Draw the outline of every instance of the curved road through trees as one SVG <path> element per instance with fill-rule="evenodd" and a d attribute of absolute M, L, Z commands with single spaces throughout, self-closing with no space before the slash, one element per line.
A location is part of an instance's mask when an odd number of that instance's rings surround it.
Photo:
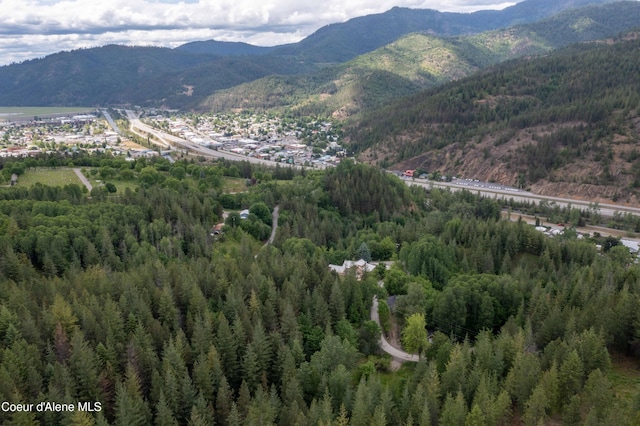
<path fill-rule="evenodd" d="M 419 362 L 419 356 L 414 354 L 410 354 L 392 346 L 386 339 L 383 332 L 381 336 L 379 343 L 379 347 L 386 353 L 390 355 L 394 358 L 398 360 L 402 361 Z M 371 310 L 371 320 L 375 321 L 381 327 L 379 316 L 378 309 L 378 301 L 377 296 L 374 295 Z"/>

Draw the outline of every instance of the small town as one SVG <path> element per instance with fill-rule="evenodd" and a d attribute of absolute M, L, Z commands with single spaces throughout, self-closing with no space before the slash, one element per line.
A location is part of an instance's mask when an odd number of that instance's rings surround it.
<path fill-rule="evenodd" d="M 153 137 L 133 127 L 126 121 L 127 111 L 114 109 L 109 112 L 102 110 L 86 114 L 45 118 L 37 117 L 22 121 L 0 121 L 0 157 L 24 157 L 50 152 L 108 152 L 133 158 L 161 155 L 168 157 L 182 156 L 187 152 L 181 144 L 167 142 L 162 133 L 215 151 L 232 153 L 240 159 L 244 156 L 264 161 L 322 168 L 336 165 L 347 153 L 340 144 L 341 130 L 334 123 L 318 120 L 293 120 L 279 117 L 272 114 L 183 114 L 164 111 L 136 109 L 135 113 L 144 125 L 157 130 Z"/>

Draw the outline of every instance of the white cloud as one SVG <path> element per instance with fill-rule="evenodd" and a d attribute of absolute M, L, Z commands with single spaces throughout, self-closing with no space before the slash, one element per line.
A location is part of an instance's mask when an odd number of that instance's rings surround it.
<path fill-rule="evenodd" d="M 241 41 L 261 45 L 273 45 L 296 42 L 324 25 L 336 22 L 342 22 L 354 17 L 383 12 L 395 6 L 467 12 L 490 8 L 503 8 L 521 0 L 506 3 L 492 0 L 335 0 L 304 2 L 296 0 L 108 0 L 0 0 L 0 65 L 46 55 L 59 51 L 114 43 L 130 45 L 158 45 L 172 47 L 191 41 L 213 39 L 228 41 Z"/>

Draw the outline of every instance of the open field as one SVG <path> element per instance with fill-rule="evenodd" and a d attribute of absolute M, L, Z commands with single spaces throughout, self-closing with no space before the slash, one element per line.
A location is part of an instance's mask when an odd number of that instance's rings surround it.
<path fill-rule="evenodd" d="M 17 186 L 25 187 L 29 187 L 38 182 L 44 185 L 51 186 L 63 186 L 69 184 L 76 184 L 83 186 L 81 182 L 72 169 L 66 168 L 58 168 L 54 169 L 46 168 L 40 168 L 36 169 L 27 169 L 23 175 L 19 176 Z"/>
<path fill-rule="evenodd" d="M 94 113 L 96 108 L 88 107 L 0 107 L 0 122 L 5 121 L 21 121 L 33 119 L 35 117 L 46 117 L 64 115 L 75 115 L 85 113 Z"/>
<path fill-rule="evenodd" d="M 241 178 L 223 177 L 223 191 L 226 192 L 233 193 L 244 192 L 248 191 L 248 187 L 247 187 L 245 178 Z"/>
<path fill-rule="evenodd" d="M 133 191 L 140 186 L 138 182 L 134 180 L 125 180 L 111 179 L 106 181 L 115 185 L 117 189 L 117 194 L 122 194 L 128 188 Z M 91 180 L 92 184 L 96 187 L 100 185 L 100 183 L 94 181 L 96 180 Z"/>
<path fill-rule="evenodd" d="M 120 148 L 124 149 L 128 149 L 143 150 L 148 149 L 147 147 L 143 146 L 132 141 L 127 139 L 123 139 L 120 145 Z"/>

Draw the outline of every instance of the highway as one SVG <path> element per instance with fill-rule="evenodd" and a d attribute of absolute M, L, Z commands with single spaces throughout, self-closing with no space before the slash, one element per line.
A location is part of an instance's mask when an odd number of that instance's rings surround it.
<path fill-rule="evenodd" d="M 415 185 L 424 187 L 430 189 L 434 187 L 443 188 L 447 188 L 454 191 L 465 189 L 485 197 L 508 200 L 512 199 L 517 202 L 529 202 L 538 203 L 546 201 L 550 204 L 554 204 L 560 207 L 565 207 L 569 206 L 584 210 L 593 209 L 596 203 L 566 198 L 537 195 L 526 191 L 501 189 L 494 189 L 485 184 L 477 187 L 473 186 L 462 186 L 456 183 L 440 182 L 417 178 L 415 179 L 403 179 L 408 186 Z M 630 213 L 640 217 L 640 208 L 614 204 L 597 203 L 598 213 L 607 217 L 614 217 L 615 213 Z"/>
<path fill-rule="evenodd" d="M 447 188 L 453 191 L 465 189 L 486 197 L 508 200 L 512 199 L 517 202 L 531 202 L 536 203 L 545 202 L 563 207 L 569 206 L 585 210 L 594 208 L 594 203 L 586 201 L 572 199 L 538 195 L 524 191 L 484 182 L 477 182 L 458 180 L 451 182 L 441 182 L 424 179 L 415 178 L 413 179 L 403 179 L 407 185 L 416 185 L 430 189 L 434 187 Z M 285 164 L 263 159 L 242 155 L 220 150 L 214 150 L 175 136 L 167 134 L 141 122 L 135 112 L 127 109 L 126 113 L 133 131 L 138 130 L 144 134 L 136 133 L 144 137 L 148 134 L 153 136 L 163 143 L 172 146 L 176 146 L 196 154 L 209 157 L 222 158 L 233 161 L 245 161 L 255 164 L 262 164 L 273 167 L 277 165 L 286 166 Z M 614 204 L 598 203 L 598 213 L 606 217 L 613 217 L 617 213 L 630 213 L 640 217 L 640 208 Z M 324 168 L 324 166 L 306 166 L 306 168 Z M 302 165 L 288 165 L 292 167 L 300 169 Z"/>

